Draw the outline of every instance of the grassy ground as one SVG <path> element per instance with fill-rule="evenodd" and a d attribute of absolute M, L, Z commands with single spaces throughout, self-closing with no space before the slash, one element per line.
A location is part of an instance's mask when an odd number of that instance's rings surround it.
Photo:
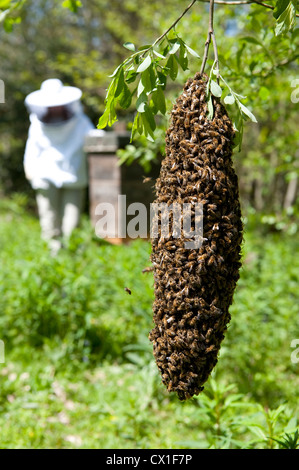
<path fill-rule="evenodd" d="M 232 319 L 222 347 L 218 363 L 202 394 L 184 403 L 165 391 L 154 363 L 148 333 L 152 326 L 151 306 L 153 298 L 152 274 L 142 274 L 142 269 L 149 265 L 149 242 L 137 240 L 126 246 L 112 246 L 96 239 L 87 219 L 57 258 L 51 258 L 46 247 L 40 239 L 38 220 L 23 209 L 25 201 L 20 196 L 0 202 L 0 312 L 0 338 L 5 342 L 5 363 L 0 364 L 0 448 L 7 448 L 266 448 L 279 448 L 287 441 L 286 447 L 296 446 L 295 432 L 298 427 L 298 370 L 297 355 L 291 345 L 292 340 L 299 338 L 298 311 L 298 282 L 299 278 L 298 237 L 272 233 L 261 238 L 258 231 L 246 230 L 243 267 L 231 311 Z M 126 286 L 132 290 L 131 296 L 124 290 Z"/>

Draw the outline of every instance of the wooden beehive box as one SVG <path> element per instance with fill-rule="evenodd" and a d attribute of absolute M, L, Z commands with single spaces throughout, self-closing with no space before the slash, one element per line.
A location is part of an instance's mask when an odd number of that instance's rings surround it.
<path fill-rule="evenodd" d="M 155 179 L 159 176 L 160 165 L 153 166 L 151 173 L 146 176 L 143 169 L 137 162 L 130 165 L 120 165 L 117 153 L 118 149 L 124 148 L 130 141 L 130 133 L 109 131 L 93 130 L 87 135 L 84 148 L 87 155 L 89 180 L 89 211 L 91 220 L 94 227 L 96 227 L 100 217 L 98 208 L 103 204 L 109 204 L 113 206 L 115 214 L 111 213 L 111 217 L 115 217 L 116 234 L 112 233 L 107 237 L 107 232 L 101 234 L 97 230 L 97 235 L 101 238 L 108 238 L 110 242 L 115 242 L 119 243 L 129 238 L 126 234 L 126 226 L 131 217 L 126 215 L 126 211 L 130 204 L 137 202 L 144 204 L 147 209 L 148 219 L 147 223 L 148 233 L 149 235 L 149 227 L 150 205 L 154 198 L 154 189 Z M 119 206 L 125 200 L 119 196 L 125 196 L 126 209 Z M 144 182 L 144 176 L 152 178 L 150 181 Z M 117 236 L 121 233 L 121 237 Z"/>

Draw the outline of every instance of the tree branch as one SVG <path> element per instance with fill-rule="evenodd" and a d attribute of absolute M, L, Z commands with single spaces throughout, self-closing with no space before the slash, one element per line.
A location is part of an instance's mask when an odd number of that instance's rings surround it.
<path fill-rule="evenodd" d="M 194 4 L 197 0 L 193 0 L 187 7 L 183 12 L 175 21 L 161 36 L 157 38 L 151 47 L 153 47 L 167 35 L 176 25 L 181 19 L 189 10 Z"/>
<path fill-rule="evenodd" d="M 258 1 L 259 0 L 235 0 L 231 1 L 227 0 L 215 0 L 214 2 L 215 4 L 224 5 L 237 5 L 254 4 L 262 6 L 269 9 L 274 10 L 275 7 L 266 3 Z M 198 0 L 199 2 L 208 3 L 209 3 L 210 0 Z M 299 14 L 297 13 L 296 12 L 296 17 L 299 17 Z"/>
<path fill-rule="evenodd" d="M 214 6 L 215 0 L 209 0 L 210 5 L 209 16 L 209 26 L 207 40 L 206 39 L 204 54 L 200 72 L 202 74 L 204 71 L 208 56 L 209 48 L 212 39 L 214 51 L 214 55 L 216 70 L 218 70 L 217 78 L 217 82 L 219 78 L 218 76 L 219 72 L 219 62 L 218 51 L 217 47 L 216 40 L 213 23 L 214 21 Z"/>

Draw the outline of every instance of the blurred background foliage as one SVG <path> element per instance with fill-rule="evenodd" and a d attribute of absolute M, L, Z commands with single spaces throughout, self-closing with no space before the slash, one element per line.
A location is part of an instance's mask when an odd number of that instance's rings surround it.
<path fill-rule="evenodd" d="M 141 240 L 117 248 L 97 239 L 87 216 L 58 258 L 51 258 L 40 237 L 38 221 L 27 209 L 34 207 L 34 195 L 24 177 L 22 161 L 29 123 L 24 101 L 26 95 L 39 87 L 44 79 L 55 77 L 82 89 L 84 106 L 95 126 L 104 109 L 104 102 L 110 74 L 129 54 L 122 44 L 129 41 L 139 46 L 152 43 L 177 17 L 188 4 L 183 0 L 141 2 L 134 0 L 87 0 L 78 1 L 28 0 L 14 3 L 23 6 L 7 15 L 0 33 L 0 77 L 5 83 L 5 103 L 0 105 L 0 195 L 0 338 L 4 340 L 6 361 L 0 368 L 0 407 L 1 447 L 210 448 L 297 448 L 298 442 L 298 363 L 291 361 L 291 341 L 299 336 L 298 313 L 298 136 L 298 29 L 276 37 L 272 11 L 256 5 L 215 5 L 215 27 L 220 57 L 220 71 L 234 91 L 247 97 L 246 106 L 253 111 L 259 123 L 246 123 L 241 153 L 235 150 L 234 162 L 239 178 L 245 226 L 244 261 L 231 312 L 232 318 L 220 355 L 219 362 L 202 395 L 183 404 L 165 391 L 153 360 L 148 334 L 152 324 L 153 277 L 141 272 L 149 264 L 150 244 Z M 202 57 L 207 31 L 208 5 L 199 1 L 175 28 L 185 42 Z M 147 172 L 151 160 L 164 151 L 164 133 L 167 120 L 161 120 L 154 144 L 141 138 L 120 153 L 122 162 L 139 161 Z M 200 69 L 200 59 L 191 57 L 188 71 L 180 72 L 176 80 L 168 84 L 166 94 L 168 110 L 186 80 Z M 134 106 L 126 111 L 119 110 L 121 120 L 129 129 L 134 115 Z M 0 10 L 6 6 L 12 0 L 0 0 Z M 124 291 L 125 286 L 132 290 L 131 297 Z"/>
<path fill-rule="evenodd" d="M 82 87 L 85 109 L 96 126 L 104 108 L 104 100 L 111 72 L 129 55 L 122 43 L 130 41 L 139 46 L 150 44 L 171 25 L 187 4 L 182 1 L 164 1 L 162 9 L 160 1 L 142 2 L 130 0 L 99 0 L 83 1 L 76 14 L 61 5 L 61 1 L 39 0 L 28 0 L 15 16 L 21 20 L 5 29 L 1 28 L 0 75 L 5 82 L 6 92 L 6 103 L 1 106 L 0 130 L 1 134 L 0 152 L 1 158 L 0 183 L 3 191 L 30 190 L 24 178 L 22 160 L 29 122 L 23 99 L 27 94 L 40 87 L 40 82 L 55 75 L 68 84 Z M 244 210 L 262 217 L 264 222 L 274 229 L 289 227 L 294 230 L 293 222 L 298 214 L 296 202 L 298 195 L 298 127 L 297 123 L 298 97 L 298 27 L 284 35 L 275 36 L 275 21 L 272 11 L 257 5 L 215 5 L 215 27 L 220 58 L 220 72 L 233 90 L 247 97 L 245 103 L 255 114 L 258 124 L 248 122 L 245 127 L 243 146 L 241 153 L 236 152 L 235 163 L 240 180 L 240 188 Z M 202 57 L 205 42 L 208 4 L 198 2 L 178 24 L 175 31 Z M 164 135 L 158 132 L 155 146 L 149 152 L 147 142 L 142 139 L 134 145 L 147 148 L 143 151 L 132 146 L 120 155 L 123 161 L 137 159 L 142 163 L 154 158 L 164 145 Z M 200 59 L 190 57 L 188 71 L 180 71 L 176 81 L 169 83 L 166 92 L 168 108 L 181 91 L 184 81 L 200 69 Z M 119 118 L 130 126 L 134 115 L 133 105 L 128 111 L 119 110 Z M 164 130 L 168 119 L 161 119 L 160 126 Z"/>

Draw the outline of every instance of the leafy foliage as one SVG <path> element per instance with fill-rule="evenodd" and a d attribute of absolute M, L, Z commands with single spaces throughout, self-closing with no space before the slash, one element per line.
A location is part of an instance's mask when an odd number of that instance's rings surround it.
<path fill-rule="evenodd" d="M 178 34 L 174 28 L 176 21 L 173 26 L 167 29 L 166 33 L 162 34 L 152 45 L 140 47 L 136 53 L 135 45 L 131 42 L 126 42 L 123 46 L 132 51 L 132 55 L 119 65 L 111 77 L 113 78 L 107 92 L 104 113 L 99 120 L 98 127 L 104 129 L 107 125 L 112 126 L 117 119 L 116 104 L 125 109 L 131 105 L 133 95 L 137 93 L 136 107 L 137 113 L 133 122 L 131 140 L 133 140 L 137 133 L 144 134 L 149 140 L 153 141 L 156 127 L 155 116 L 159 113 L 165 116 L 166 112 L 164 93 L 168 76 L 173 80 L 177 78 L 179 66 L 185 72 L 188 68 L 188 52 L 198 58 L 198 53 L 191 49 Z M 225 99 L 225 104 L 237 104 L 237 116 L 235 122 L 235 127 L 237 134 L 236 144 L 241 148 L 243 134 L 244 120 L 257 121 L 253 114 L 240 100 L 244 97 L 232 91 L 226 80 L 221 76 L 218 69 L 214 70 L 215 61 L 210 71 L 210 77 L 207 88 L 207 97 L 210 120 L 213 116 L 213 108 L 211 95 L 222 97 L 222 90 L 218 83 L 220 78 L 231 94 Z M 296 9 L 292 2 L 278 0 L 274 9 L 273 14 L 277 22 L 275 32 L 276 36 L 290 31 L 294 28 L 296 17 Z M 263 47 L 263 42 L 253 37 L 244 37 L 243 39 Z M 139 79 L 138 85 L 132 90 L 127 85 Z M 211 75 L 214 71 L 217 76 L 217 83 L 211 79 Z M 160 45 L 160 50 L 155 49 L 156 45 Z M 266 47 L 264 52 L 268 54 Z"/>
<path fill-rule="evenodd" d="M 155 41 L 151 46 L 142 46 L 135 53 L 136 46 L 132 43 L 124 43 L 125 48 L 135 51 L 130 57 L 124 60 L 117 68 L 111 76 L 112 80 L 108 89 L 105 101 L 105 112 L 99 120 L 98 127 L 104 129 L 107 125 L 112 126 L 117 119 L 116 105 L 118 104 L 124 109 L 130 108 L 133 96 L 136 95 L 136 107 L 137 113 L 134 120 L 132 128 L 132 140 L 138 132 L 139 135 L 144 134 L 150 141 L 154 141 L 154 132 L 156 128 L 155 115 L 160 114 L 164 117 L 167 111 L 164 93 L 167 83 L 168 76 L 174 81 L 177 77 L 179 66 L 184 72 L 188 67 L 188 53 L 199 58 L 196 52 L 188 46 L 185 43 L 175 32 Z"/>
<path fill-rule="evenodd" d="M 296 20 L 296 9 L 295 2 L 290 1 L 286 0 L 277 0 L 274 10 L 273 15 L 276 20 L 276 25 L 275 32 L 276 36 L 281 34 L 286 33 L 294 28 Z"/>
<path fill-rule="evenodd" d="M 167 110 L 164 92 L 167 85 L 167 79 L 176 80 L 180 68 L 185 72 L 188 68 L 188 53 L 199 59 L 201 57 L 192 48 L 188 46 L 178 34 L 172 30 L 168 35 L 164 34 L 149 46 L 143 46 L 135 53 L 135 45 L 131 42 L 124 43 L 124 47 L 134 52 L 130 57 L 120 64 L 111 76 L 112 80 L 109 86 L 105 100 L 105 110 L 98 123 L 98 129 L 113 125 L 117 120 L 117 104 L 124 109 L 129 108 L 132 102 L 132 98 L 136 93 L 136 108 L 137 112 L 132 126 L 131 141 L 135 138 L 137 134 L 146 136 L 148 140 L 154 142 L 156 125 L 155 117 L 158 113 L 165 117 Z M 235 143 L 241 148 L 243 129 L 243 121 L 249 119 L 254 122 L 258 122 L 252 113 L 239 99 L 246 98 L 234 92 L 220 74 L 218 69 L 214 69 L 215 62 L 211 69 L 210 76 L 207 86 L 207 97 L 209 113 L 209 119 L 213 118 L 213 106 L 211 96 L 222 97 L 222 90 L 218 83 L 211 79 L 212 72 L 217 76 L 217 80 L 221 79 L 231 93 L 225 100 L 226 104 L 236 104 L 238 111 L 235 125 L 238 135 Z M 132 87 L 127 86 L 137 81 Z"/>

